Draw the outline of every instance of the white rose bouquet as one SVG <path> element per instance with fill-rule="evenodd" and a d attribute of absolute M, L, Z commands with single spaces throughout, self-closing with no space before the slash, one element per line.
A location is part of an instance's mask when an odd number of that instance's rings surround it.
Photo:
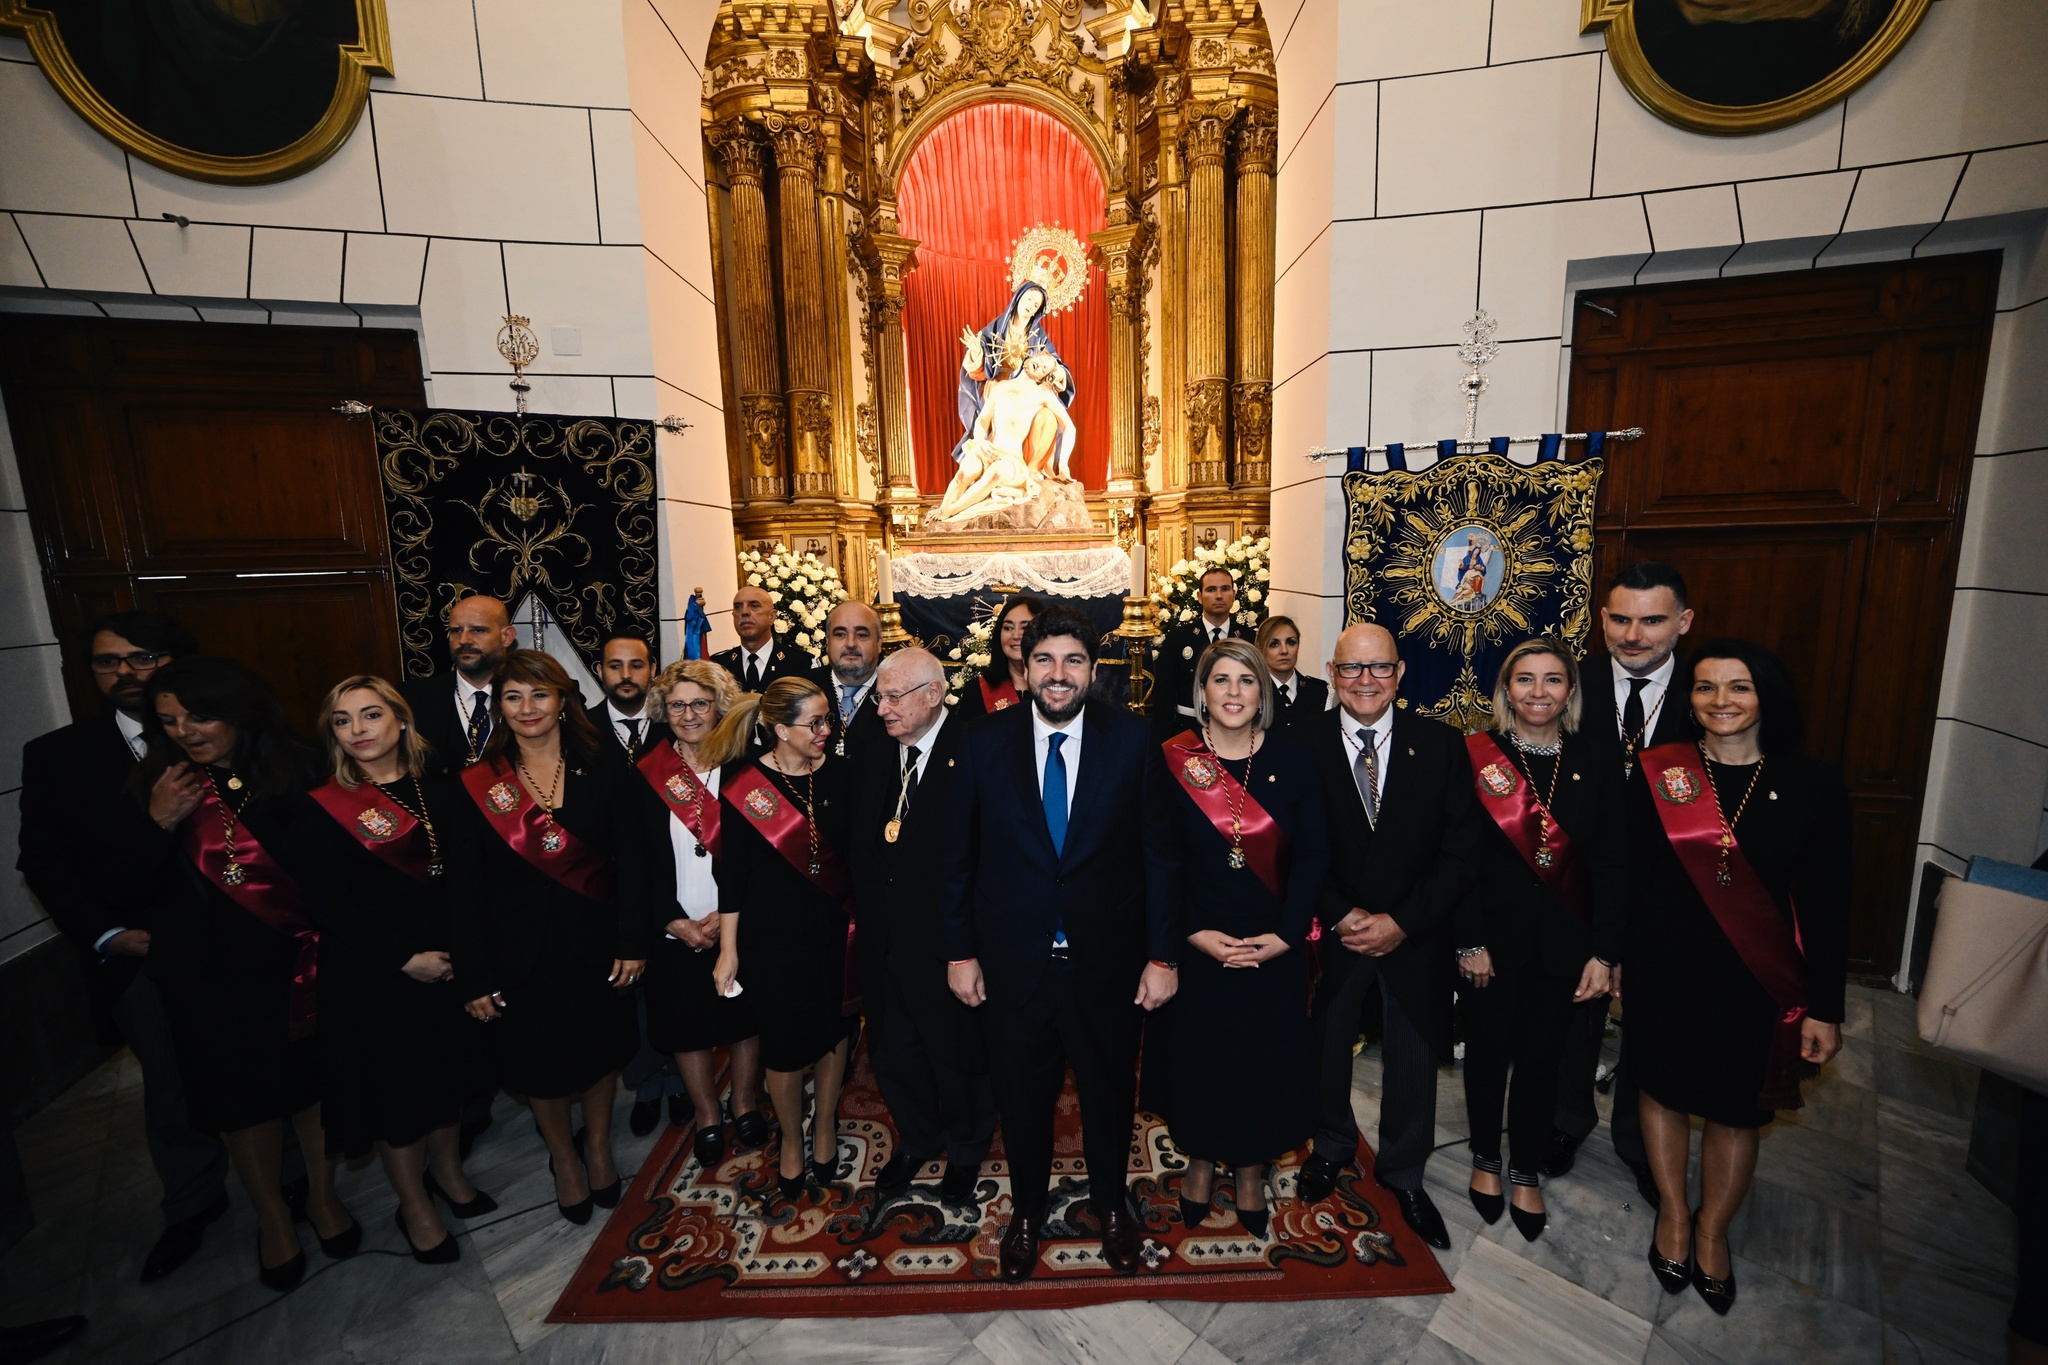
<path fill-rule="evenodd" d="M 959 645 L 950 650 L 947 658 L 956 666 L 950 667 L 945 701 L 949 707 L 956 704 L 964 688 L 992 665 L 994 647 L 993 632 L 994 611 L 979 616 L 969 624 Z"/>
<path fill-rule="evenodd" d="M 775 611 L 774 629 L 777 636 L 817 657 L 825 651 L 825 620 L 832 608 L 849 596 L 835 569 L 822 563 L 813 553 L 798 555 L 779 542 L 767 554 L 747 549 L 738 555 L 738 569 L 744 583 L 764 589 Z"/>
<path fill-rule="evenodd" d="M 1242 538 L 1223 546 L 1197 549 L 1193 558 L 1177 561 L 1168 573 L 1156 578 L 1151 598 L 1162 631 L 1195 620 L 1201 612 L 1196 594 L 1201 576 L 1212 568 L 1221 567 L 1230 571 L 1238 586 L 1236 621 L 1255 629 L 1269 614 L 1270 572 L 1270 537 Z"/>

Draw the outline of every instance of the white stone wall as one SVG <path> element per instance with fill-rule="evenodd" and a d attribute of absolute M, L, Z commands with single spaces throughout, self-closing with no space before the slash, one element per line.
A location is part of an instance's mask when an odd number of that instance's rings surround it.
<path fill-rule="evenodd" d="M 1279 175 L 1274 492 L 1274 607 L 1300 619 L 1306 658 L 1322 659 L 1342 619 L 1340 460 L 1317 469 L 1300 456 L 1311 447 L 1430 440 L 1462 430 L 1457 329 L 1477 306 L 1495 314 L 1503 343 L 1482 407 L 1481 434 L 1559 430 L 1569 369 L 1570 297 L 1576 288 L 1803 268 L 2001 246 L 2007 250 L 1919 852 L 1953 867 L 1974 853 L 2029 861 L 2043 842 L 2048 773 L 2048 542 L 2038 531 L 2048 523 L 2048 271 L 2037 267 L 2048 189 L 2048 7 L 2037 0 L 1937 0 L 1903 52 L 1849 100 L 1789 129 L 1739 139 L 1694 135 L 1661 122 L 1636 103 L 1608 65 L 1601 36 L 1578 34 L 1579 0 L 1284 0 L 1267 17 L 1278 46 L 1283 140 Z"/>
<path fill-rule="evenodd" d="M 698 0 L 387 0 L 396 77 L 377 78 L 361 124 L 333 158 L 309 174 L 279 184 L 239 189 L 184 180 L 126 155 L 79 120 L 53 91 L 20 41 L 0 37 L 0 309 L 233 322 L 406 327 L 418 331 L 432 406 L 509 410 L 508 372 L 493 343 L 504 313 L 529 315 L 542 342 L 530 403 L 533 411 L 649 418 L 675 413 L 694 425 L 681 436 L 660 435 L 663 651 L 673 657 L 687 591 L 703 585 L 716 625 L 729 610 L 734 574 L 699 118 L 702 58 L 716 3 Z M 0 740 L 0 827 L 11 834 L 20 741 L 67 720 L 43 590 L 5 428 L 0 425 L 0 684 L 9 700 Z M 0 878 L 0 961 L 32 946 L 51 931 L 13 874 Z"/>

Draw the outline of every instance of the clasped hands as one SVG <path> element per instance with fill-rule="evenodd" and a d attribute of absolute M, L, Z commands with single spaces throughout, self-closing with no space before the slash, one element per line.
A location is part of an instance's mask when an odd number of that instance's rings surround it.
<path fill-rule="evenodd" d="M 1353 952 L 1376 957 L 1384 956 L 1406 940 L 1406 931 L 1389 915 L 1371 913 L 1354 906 L 1350 911 L 1332 927 L 1343 947 Z"/>
<path fill-rule="evenodd" d="M 608 983 L 621 990 L 627 989 L 639 981 L 646 964 L 645 959 L 614 959 L 607 979 Z M 501 1012 L 508 1007 L 500 990 L 472 1000 L 465 1005 L 465 1011 L 480 1021 L 491 1021 L 501 1017 Z"/>
<path fill-rule="evenodd" d="M 1218 930 L 1202 930 L 1188 936 L 1189 943 L 1228 968 L 1255 968 L 1287 951 L 1289 946 L 1279 935 L 1270 932 L 1242 939 L 1233 937 Z"/>
<path fill-rule="evenodd" d="M 718 946 L 720 939 L 720 916 L 713 914 L 699 920 L 684 916 L 673 919 L 666 924 L 665 932 L 693 950 L 704 951 Z"/>

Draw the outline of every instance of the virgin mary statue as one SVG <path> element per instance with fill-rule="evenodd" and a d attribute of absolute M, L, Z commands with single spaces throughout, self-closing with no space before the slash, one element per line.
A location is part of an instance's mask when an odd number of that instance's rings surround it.
<path fill-rule="evenodd" d="M 1056 366 L 1054 391 L 1063 410 L 1070 408 L 1076 394 L 1073 379 L 1044 327 L 1047 291 L 1037 280 L 1027 278 L 1016 287 L 1007 308 L 978 333 L 962 330 L 961 339 L 965 348 L 958 384 L 958 409 L 964 432 L 951 453 L 957 465 L 974 433 L 985 399 L 985 385 L 1021 374 L 1025 362 L 1034 352 L 1050 355 Z M 1071 423 L 1057 423 L 1049 414 L 1037 421 L 1024 444 L 1027 463 L 1034 471 L 1053 471 L 1065 476 L 1071 455 Z"/>

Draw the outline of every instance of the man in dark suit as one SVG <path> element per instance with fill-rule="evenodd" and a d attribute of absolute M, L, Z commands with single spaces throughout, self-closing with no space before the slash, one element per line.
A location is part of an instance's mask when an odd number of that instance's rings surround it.
<path fill-rule="evenodd" d="M 1277 615 L 1268 618 L 1258 629 L 1257 638 L 1261 652 L 1274 679 L 1276 712 L 1270 729 L 1301 743 L 1309 743 L 1309 727 L 1319 721 L 1328 704 L 1328 686 L 1323 680 L 1303 675 L 1298 669 L 1300 642 L 1299 628 L 1291 618 Z"/>
<path fill-rule="evenodd" d="M 739 682 L 743 691 L 758 693 L 779 676 L 807 676 L 815 664 L 809 653 L 778 640 L 773 632 L 775 612 L 765 588 L 742 583 L 733 600 L 732 621 L 741 644 L 710 656 L 712 661 L 727 669 Z"/>
<path fill-rule="evenodd" d="M 1126 1169 L 1134 1116 L 1136 1060 L 1143 1010 L 1157 1009 L 1175 994 L 1182 948 L 1169 778 L 1145 722 L 1120 707 L 1087 698 L 1094 677 L 1097 630 L 1085 615 L 1057 604 L 1033 619 L 1022 639 L 1032 704 L 994 712 L 962 735 L 942 904 L 949 984 L 957 998 L 984 1014 L 996 1100 L 1011 1168 L 1013 1215 L 999 1247 L 1001 1277 L 1019 1283 L 1037 1266 L 1050 1189 L 1055 1110 L 1069 1064 L 1074 1070 L 1083 1123 L 1083 1150 L 1106 1263 L 1120 1275 L 1136 1273 L 1140 1233 L 1126 1196 Z"/>
<path fill-rule="evenodd" d="M 827 663 L 809 674 L 831 703 L 829 713 L 834 728 L 833 745 L 836 755 L 858 757 L 865 751 L 886 745 L 887 735 L 875 705 L 874 682 L 881 655 L 881 625 L 877 613 L 867 603 L 842 601 L 829 612 L 826 623 Z"/>
<path fill-rule="evenodd" d="M 928 650 L 909 647 L 886 658 L 876 672 L 876 708 L 892 744 L 872 746 L 861 758 L 854 798 L 852 849 L 857 950 L 871 1060 L 900 1144 L 876 1180 L 883 1202 L 904 1193 L 925 1163 L 943 1154 L 948 1164 L 939 1195 L 948 1206 L 974 1201 L 979 1169 L 992 1140 L 997 1117 L 979 1021 L 948 989 L 940 917 L 950 812 L 957 797 L 959 747 L 967 726 L 948 717 L 943 666 Z"/>
<path fill-rule="evenodd" d="M 1227 567 L 1216 565 L 1203 572 L 1196 591 L 1202 614 L 1166 632 L 1155 649 L 1152 665 L 1154 682 L 1149 704 L 1155 740 L 1161 743 L 1194 726 L 1195 714 L 1192 703 L 1192 683 L 1195 667 L 1205 646 L 1223 638 L 1254 639 L 1254 631 L 1235 619 L 1238 591 L 1235 577 Z"/>
<path fill-rule="evenodd" d="M 508 651 L 517 645 L 517 635 L 505 603 L 490 597 L 472 594 L 457 601 L 448 611 L 446 633 L 453 668 L 450 672 L 405 680 L 399 689 L 412 710 L 418 731 L 434 748 L 437 762 L 449 773 L 458 773 L 479 758 L 494 722 L 490 714 L 492 682 Z"/>
<path fill-rule="evenodd" d="M 656 672 L 650 643 L 636 636 L 613 636 L 603 643 L 598 675 L 606 701 L 590 715 L 599 733 L 600 749 L 620 761 L 633 763 L 670 736 L 665 723 L 648 705 L 648 689 Z"/>
<path fill-rule="evenodd" d="M 1314 1203 L 1332 1194 L 1342 1169 L 1353 1160 L 1361 1137 L 1351 1105 L 1353 1052 L 1369 987 L 1378 978 L 1383 1011 L 1383 1081 L 1375 1177 L 1393 1192 L 1406 1223 L 1430 1244 L 1444 1250 L 1451 1245 L 1441 1216 L 1423 1187 L 1425 1165 L 1434 1145 L 1436 1069 L 1450 1050 L 1451 952 L 1447 937 L 1451 912 L 1474 880 L 1480 817 L 1464 738 L 1453 728 L 1395 708 L 1403 668 L 1393 636 L 1381 626 L 1359 623 L 1339 636 L 1329 669 L 1339 706 L 1311 730 L 1310 748 L 1322 780 L 1331 824 L 1332 857 L 1319 911 L 1325 937 L 1313 1010 L 1320 1048 L 1319 1114 L 1312 1152 L 1297 1186 L 1302 1199 Z"/>
<path fill-rule="evenodd" d="M 155 671 L 176 657 L 199 653 L 193 637 L 177 622 L 152 612 L 129 610 L 90 622 L 83 636 L 92 676 L 108 706 L 105 712 L 31 740 L 23 750 L 19 871 L 50 917 L 81 952 L 97 1005 L 107 1011 L 141 1068 L 146 1139 L 160 1181 L 165 1229 L 143 1262 L 144 1284 L 171 1273 L 199 1250 L 206 1226 L 227 1212 L 225 1150 L 217 1138 L 192 1130 L 187 1119 L 181 1078 L 160 996 L 143 969 L 151 944 L 153 898 L 111 836 L 118 821 L 141 818 L 123 789 L 143 752 L 144 688 Z"/>
<path fill-rule="evenodd" d="M 1633 778 L 1638 754 L 1657 745 L 1687 739 L 1694 734 L 1686 687 L 1677 677 L 1676 648 L 1694 621 L 1682 575 L 1669 565 L 1647 561 L 1623 570 L 1610 587 L 1601 615 L 1606 655 L 1587 659 L 1581 669 L 1581 733 L 1600 744 L 1626 777 Z M 1579 1145 L 1598 1125 L 1595 1084 L 1609 1008 L 1606 996 L 1581 1004 L 1560 1065 L 1559 1098 L 1552 1143 L 1542 1171 L 1546 1176 L 1561 1176 L 1572 1170 Z M 1619 1063 L 1613 1075 L 1610 1132 L 1615 1152 L 1635 1174 L 1640 1194 L 1655 1208 L 1660 1201 L 1642 1140 L 1637 1090 Z"/>

